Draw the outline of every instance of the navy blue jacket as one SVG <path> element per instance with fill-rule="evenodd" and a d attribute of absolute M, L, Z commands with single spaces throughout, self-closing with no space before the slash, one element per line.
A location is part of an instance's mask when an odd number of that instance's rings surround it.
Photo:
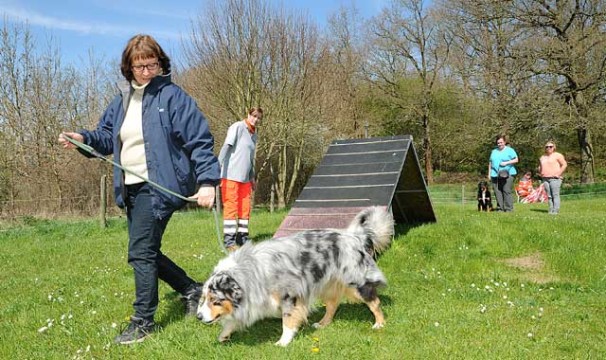
<path fill-rule="evenodd" d="M 149 180 L 186 197 L 194 194 L 198 185 L 207 186 L 216 186 L 220 180 L 220 166 L 213 151 L 214 141 L 207 122 L 194 100 L 179 87 L 171 82 L 170 75 L 155 77 L 145 88 L 142 105 L 143 117 L 143 133 Z M 133 90 L 129 82 L 123 81 L 119 86 L 122 93 L 115 97 L 102 116 L 95 131 L 83 130 L 79 132 L 84 136 L 84 143 L 92 147 L 103 155 L 113 154 L 113 160 L 121 165 L 120 156 L 122 145 L 119 134 Z M 153 200 L 152 205 L 156 218 L 162 218 L 185 205 L 185 201 L 158 189 L 152 187 Z M 124 175 L 121 169 L 114 167 L 113 181 L 116 204 L 122 209 L 125 205 L 125 196 Z"/>

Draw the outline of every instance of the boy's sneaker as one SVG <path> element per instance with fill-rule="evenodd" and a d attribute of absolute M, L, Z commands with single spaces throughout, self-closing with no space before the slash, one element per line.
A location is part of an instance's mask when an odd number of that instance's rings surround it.
<path fill-rule="evenodd" d="M 185 316 L 196 316 L 199 303 L 202 293 L 203 288 L 203 284 L 197 283 L 191 285 L 185 293 L 182 298 L 185 305 Z"/>
<path fill-rule="evenodd" d="M 139 318 L 132 316 L 130 322 L 125 330 L 119 335 L 114 339 L 115 343 L 120 344 L 126 345 L 140 342 L 144 341 L 146 337 L 154 331 L 155 323 L 151 321 Z"/>
<path fill-rule="evenodd" d="M 248 233 L 246 233 L 238 232 L 236 241 L 237 245 L 241 247 L 242 246 L 248 242 L 250 242 L 250 238 L 248 237 Z"/>

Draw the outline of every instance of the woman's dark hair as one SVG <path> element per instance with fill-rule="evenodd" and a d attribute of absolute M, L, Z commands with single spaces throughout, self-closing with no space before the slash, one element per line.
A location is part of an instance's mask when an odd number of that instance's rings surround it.
<path fill-rule="evenodd" d="M 507 136 L 504 134 L 500 134 L 495 137 L 495 143 L 498 142 L 499 139 L 503 139 L 506 145 L 507 144 L 509 143 Z"/>
<path fill-rule="evenodd" d="M 169 58 L 155 39 L 149 35 L 139 34 L 132 37 L 128 42 L 122 54 L 121 67 L 121 73 L 129 82 L 133 80 L 134 76 L 132 70 L 132 61 L 139 59 L 157 58 L 163 74 L 167 74 L 171 72 L 171 67 Z"/>

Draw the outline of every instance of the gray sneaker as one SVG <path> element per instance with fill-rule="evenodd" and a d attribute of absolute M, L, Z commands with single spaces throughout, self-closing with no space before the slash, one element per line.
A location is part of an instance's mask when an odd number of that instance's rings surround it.
<path fill-rule="evenodd" d="M 185 316 L 196 316 L 197 312 L 198 305 L 201 297 L 203 288 L 203 284 L 197 283 L 191 285 L 183 296 L 182 299 L 185 305 Z"/>
<path fill-rule="evenodd" d="M 151 321 L 139 318 L 132 316 L 130 322 L 124 331 L 114 339 L 114 343 L 126 345 L 140 342 L 144 341 L 146 337 L 154 331 L 155 323 Z"/>

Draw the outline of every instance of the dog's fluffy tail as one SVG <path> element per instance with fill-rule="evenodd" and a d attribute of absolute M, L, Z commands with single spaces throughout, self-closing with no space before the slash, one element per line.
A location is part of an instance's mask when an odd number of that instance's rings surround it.
<path fill-rule="evenodd" d="M 367 246 L 372 246 L 373 251 L 376 253 L 381 253 L 386 250 L 390 246 L 394 232 L 394 223 L 392 215 L 384 207 L 374 206 L 365 209 L 358 213 L 347 229 L 348 232 L 362 236 L 367 243 Z"/>

